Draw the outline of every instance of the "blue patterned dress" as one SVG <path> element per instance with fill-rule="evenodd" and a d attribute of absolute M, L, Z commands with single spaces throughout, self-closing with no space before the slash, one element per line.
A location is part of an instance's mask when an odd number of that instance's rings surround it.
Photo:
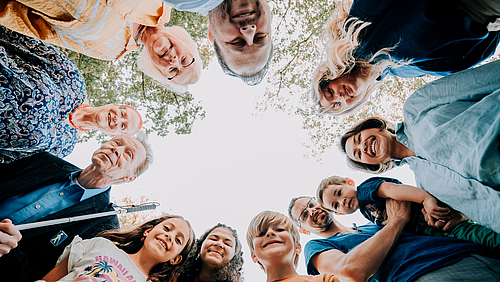
<path fill-rule="evenodd" d="M 86 92 L 84 80 L 74 63 L 56 48 L 40 40 L 25 36 L 0 26 L 0 163 L 8 163 L 41 151 L 48 151 L 59 157 L 64 157 L 71 153 L 78 139 L 77 130 L 64 122 L 72 109 L 82 104 L 86 97 Z"/>

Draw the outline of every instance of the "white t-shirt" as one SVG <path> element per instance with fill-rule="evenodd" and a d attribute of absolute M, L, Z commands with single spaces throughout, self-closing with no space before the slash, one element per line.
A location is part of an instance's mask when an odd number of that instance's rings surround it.
<path fill-rule="evenodd" d="M 57 264 L 68 257 L 68 274 L 58 281 L 72 282 L 77 281 L 81 282 L 94 281 L 143 282 L 147 281 L 147 277 L 140 271 L 130 258 L 127 253 L 115 246 L 114 243 L 104 238 L 98 237 L 87 240 L 82 240 L 79 236 L 75 236 L 71 244 L 66 247 L 63 253 L 59 258 Z"/>

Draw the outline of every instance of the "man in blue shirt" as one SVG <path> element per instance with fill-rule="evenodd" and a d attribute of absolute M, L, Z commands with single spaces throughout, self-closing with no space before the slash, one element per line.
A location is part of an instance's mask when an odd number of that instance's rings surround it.
<path fill-rule="evenodd" d="M 409 232 L 403 230 L 410 217 L 410 203 L 388 199 L 386 203 L 386 208 L 388 219 L 384 227 L 370 224 L 352 228 L 345 227 L 333 218 L 333 214 L 323 209 L 312 197 L 300 197 L 292 199 L 289 206 L 289 215 L 300 228 L 302 233 L 311 232 L 325 239 L 310 240 L 305 247 L 306 264 L 309 274 L 331 273 L 343 280 L 358 281 L 500 281 L 500 260 L 491 258 L 494 254 L 479 245 L 454 238 L 430 236 L 425 236 Z"/>
<path fill-rule="evenodd" d="M 113 210 L 110 203 L 110 185 L 133 181 L 148 168 L 152 160 L 152 153 L 144 135 L 140 134 L 135 138 L 126 136 L 114 138 L 93 153 L 90 165 L 83 170 L 49 153 L 44 152 L 4 165 L 0 165 L 0 220 L 6 218 L 17 224 L 68 217 Z M 0 271 L 6 275 L 6 281 L 33 281 L 41 278 L 53 268 L 59 256 L 75 235 L 85 238 L 91 238 L 104 230 L 120 228 L 116 216 L 111 216 L 66 224 L 32 229 L 23 231 L 19 246 L 0 258 Z M 16 232 L 9 229 L 2 229 L 2 236 L 12 239 Z M 9 240 L 7 245 L 0 241 L 0 250 L 14 246 Z M 6 220 L 6 228 L 11 227 Z"/>

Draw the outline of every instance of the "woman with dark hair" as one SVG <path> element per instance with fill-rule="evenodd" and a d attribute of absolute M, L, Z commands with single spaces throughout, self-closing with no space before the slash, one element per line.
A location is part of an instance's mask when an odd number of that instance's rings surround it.
<path fill-rule="evenodd" d="M 326 50 L 326 61 L 321 63 L 313 75 L 312 85 L 313 99 L 321 110 L 336 115 L 345 114 L 363 105 L 372 91 L 376 89 L 377 84 L 388 74 L 401 77 L 414 77 L 426 75 L 446 75 L 472 67 L 493 55 L 500 40 L 499 31 L 489 27 L 489 23 L 495 21 L 500 15 L 500 2 L 493 0 L 466 1 L 396 0 L 373 1 L 369 0 L 343 0 L 338 5 L 331 18 L 326 25 L 322 40 Z"/>
<path fill-rule="evenodd" d="M 99 278 L 109 281 L 137 281 L 170 282 L 175 281 L 183 263 L 194 245 L 195 237 L 192 227 L 183 217 L 175 215 L 167 215 L 147 222 L 129 231 L 119 232 L 104 232 L 97 237 L 89 240 L 83 240 L 77 235 L 69 246 L 68 245 L 58 261 L 57 266 L 42 279 L 48 282 L 55 281 L 88 281 Z"/>
<path fill-rule="evenodd" d="M 243 258 L 242 246 L 237 234 L 236 230 L 222 223 L 219 223 L 208 230 L 197 240 L 196 249 L 192 251 L 177 281 L 178 282 L 242 282 Z"/>
<path fill-rule="evenodd" d="M 356 169 L 379 174 L 401 164 L 408 164 L 415 174 L 417 186 L 424 189 L 437 198 L 476 221 L 500 233 L 500 222 L 497 217 L 500 212 L 500 90 L 500 60 L 475 68 L 450 75 L 425 85 L 411 95 L 405 103 L 403 110 L 404 121 L 395 127 L 384 119 L 375 117 L 364 120 L 346 132 L 342 137 L 340 143 L 341 150 L 347 155 L 350 166 Z"/>
<path fill-rule="evenodd" d="M 0 25 L 0 163 L 9 163 L 15 160 L 26 157 L 41 151 L 47 151 L 59 157 L 65 157 L 71 153 L 82 132 L 92 129 L 98 130 L 113 136 L 136 134 L 142 126 L 142 119 L 139 113 L 133 108 L 127 105 L 118 105 L 112 104 L 99 107 L 93 107 L 87 103 L 85 83 L 75 64 L 58 49 L 43 41 L 19 34 Z"/>

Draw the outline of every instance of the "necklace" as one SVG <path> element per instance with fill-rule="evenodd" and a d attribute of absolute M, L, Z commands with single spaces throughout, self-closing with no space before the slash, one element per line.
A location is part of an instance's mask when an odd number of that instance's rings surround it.
<path fill-rule="evenodd" d="M 70 112 L 68 117 L 69 121 L 69 122 L 72 126 L 78 130 L 85 132 L 90 130 L 88 129 L 84 129 L 76 125 L 73 120 L 73 116 L 76 111 L 82 108 L 88 107 L 92 107 L 91 105 L 87 104 L 83 104 L 75 108 Z"/>

